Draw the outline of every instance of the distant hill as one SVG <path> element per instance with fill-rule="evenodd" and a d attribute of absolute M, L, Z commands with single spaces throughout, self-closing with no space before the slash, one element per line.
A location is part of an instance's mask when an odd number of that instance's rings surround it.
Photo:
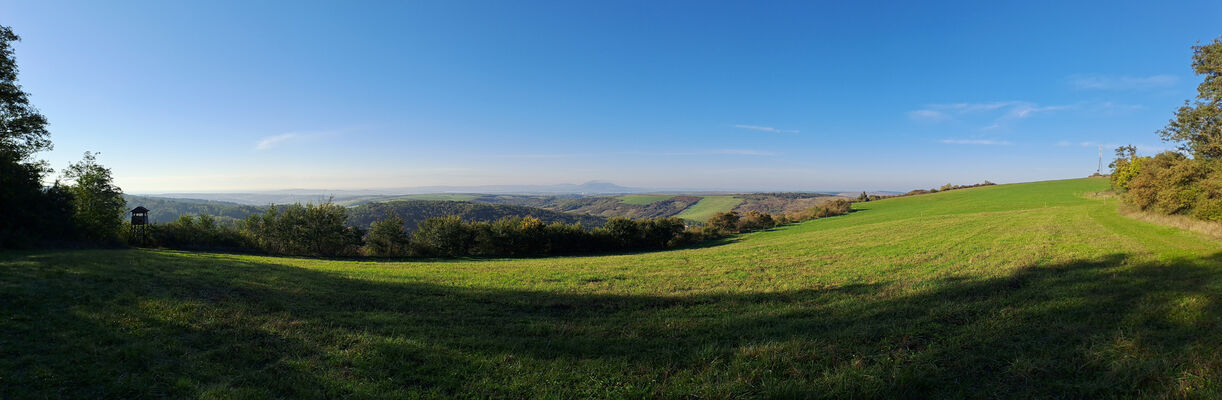
<path fill-rule="evenodd" d="M 419 222 L 432 217 L 457 216 L 467 221 L 494 221 L 503 217 L 532 216 L 538 218 L 546 223 L 560 222 L 565 223 L 580 223 L 584 226 L 591 227 L 602 226 L 607 219 L 601 217 L 567 213 L 525 206 L 496 204 L 489 204 L 455 201 L 423 200 L 401 200 L 385 202 L 369 203 L 350 208 L 348 212 L 348 225 L 367 228 L 374 222 L 383 219 L 389 214 L 394 214 L 405 220 L 405 225 L 409 231 L 414 230 Z"/>
<path fill-rule="evenodd" d="M 581 184 L 534 185 L 440 186 L 415 187 L 357 190 L 300 189 L 245 192 L 217 193 L 169 193 L 147 195 L 151 197 L 201 199 L 231 202 L 249 205 L 264 206 L 271 204 L 310 203 L 321 203 L 330 199 L 336 203 L 353 205 L 361 203 L 392 200 L 409 195 L 484 194 L 560 195 L 566 194 L 579 195 L 595 195 L 640 193 L 649 191 L 645 189 L 626 187 L 607 182 L 592 181 Z"/>
<path fill-rule="evenodd" d="M 214 216 L 221 220 L 230 221 L 244 219 L 247 215 L 260 213 L 264 212 L 265 207 L 259 207 L 229 202 L 198 199 L 176 199 L 144 196 L 124 195 L 127 205 L 125 209 L 129 210 L 138 206 L 142 206 L 150 210 L 149 215 L 150 223 L 164 223 L 173 221 L 183 215 L 193 215 L 204 214 Z"/>

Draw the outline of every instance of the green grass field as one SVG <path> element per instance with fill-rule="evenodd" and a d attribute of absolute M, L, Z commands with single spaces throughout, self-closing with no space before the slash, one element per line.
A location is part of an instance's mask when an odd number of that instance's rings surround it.
<path fill-rule="evenodd" d="M 975 188 L 856 204 L 858 212 L 750 234 L 702 248 L 640 254 L 512 260 L 346 261 L 146 250 L 0 252 L 0 398 L 99 398 L 186 397 L 215 398 L 405 398 L 428 397 L 576 398 L 671 397 L 710 398 L 826 397 L 831 398 L 1100 398 L 1123 397 L 1217 398 L 1222 387 L 1222 243 L 1195 233 L 1135 221 L 1116 214 L 1116 201 L 1084 195 L 1107 189 L 1107 180 L 1083 179 Z"/>
<path fill-rule="evenodd" d="M 742 199 L 733 196 L 723 195 L 716 195 L 712 196 L 702 196 L 701 200 L 679 213 L 677 217 L 690 220 L 703 221 L 715 214 L 719 212 L 729 211 L 742 202 Z"/>
<path fill-rule="evenodd" d="M 626 195 L 617 197 L 623 204 L 642 205 L 646 205 L 670 199 L 674 197 L 674 195 L 662 195 L 640 194 L 634 194 L 632 195 Z"/>

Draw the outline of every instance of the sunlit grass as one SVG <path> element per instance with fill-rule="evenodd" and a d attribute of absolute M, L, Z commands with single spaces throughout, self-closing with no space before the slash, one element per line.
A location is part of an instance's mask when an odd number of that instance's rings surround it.
<path fill-rule="evenodd" d="M 642 397 L 1006 397 L 1010 398 L 1217 397 L 1222 376 L 1222 282 L 1221 244 L 1205 235 L 1137 221 L 1117 214 L 1115 200 L 1088 195 L 1106 189 L 1106 181 L 1087 179 L 977 188 L 858 204 L 859 212 L 737 237 L 722 245 L 656 253 L 533 259 L 370 262 L 139 250 L 0 252 L 0 398 L 269 397 L 301 398 L 498 397 L 523 398 Z"/>
<path fill-rule="evenodd" d="M 714 195 L 712 196 L 702 196 L 701 200 L 685 209 L 677 215 L 677 217 L 690 220 L 703 221 L 717 213 L 731 210 L 743 201 L 736 196 L 722 195 Z"/>
<path fill-rule="evenodd" d="M 642 194 L 633 194 L 631 195 L 625 195 L 617 197 L 623 204 L 640 205 L 646 205 L 655 203 L 661 201 L 667 200 L 674 197 L 674 195 L 664 195 Z"/>

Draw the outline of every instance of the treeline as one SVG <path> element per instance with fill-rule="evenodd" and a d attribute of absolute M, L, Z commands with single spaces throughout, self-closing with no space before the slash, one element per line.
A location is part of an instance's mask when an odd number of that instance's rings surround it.
<path fill-rule="evenodd" d="M 1181 153 L 1168 151 L 1149 157 L 1137 157 L 1134 147 L 1126 146 L 1117 150 L 1119 156 L 1112 164 L 1113 172 L 1110 178 L 1113 188 L 1122 193 L 1126 202 L 1142 210 L 1168 214 L 1185 215 L 1208 221 L 1222 221 L 1222 162 L 1215 159 L 1190 158 Z"/>
<path fill-rule="evenodd" d="M 703 224 L 693 224 L 675 217 L 638 219 L 610 218 L 600 227 L 588 227 L 580 223 L 546 222 L 534 216 L 503 217 L 494 221 L 468 221 L 459 216 L 428 217 L 409 232 L 404 218 L 391 214 L 371 223 L 368 230 L 346 224 L 349 209 L 334 204 L 271 206 L 265 212 L 234 223 L 222 223 L 209 215 L 183 216 L 170 223 L 148 225 L 144 231 L 134 230 L 129 233 L 134 244 L 149 246 L 196 250 L 246 251 L 280 255 L 406 257 L 515 257 L 604 253 L 660 250 L 693 244 L 734 234 L 772 228 L 782 224 L 846 214 L 851 211 L 851 203 L 842 198 L 797 213 L 776 216 L 752 211 L 744 214 L 732 211 L 716 214 Z"/>
<path fill-rule="evenodd" d="M 54 172 L 46 161 L 38 160 L 34 155 L 52 148 L 47 118 L 33 106 L 17 81 L 18 70 L 12 44 L 21 39 L 8 27 L 0 25 L 0 211 L 0 249 L 45 246 L 109 245 L 116 244 L 121 221 L 124 203 L 121 191 L 113 182 L 110 170 L 97 163 L 95 154 L 86 152 L 80 162 L 70 164 L 50 187 L 42 184 Z"/>
<path fill-rule="evenodd" d="M 127 195 L 125 193 L 124 198 L 127 204 L 126 209 L 132 209 L 138 205 L 143 206 L 150 210 L 148 216 L 151 223 L 166 223 L 174 221 L 183 215 L 195 215 L 204 214 L 212 216 L 220 220 L 230 222 L 244 219 L 250 215 L 262 213 L 265 208 L 222 201 L 191 199 L 171 199 L 154 197 Z"/>
<path fill-rule="evenodd" d="M 369 228 L 375 222 L 384 218 L 388 215 L 394 215 L 402 219 L 408 231 L 413 231 L 422 222 L 430 218 L 455 216 L 465 221 L 478 221 L 489 222 L 519 216 L 534 216 L 546 224 L 556 223 L 575 224 L 579 223 L 587 228 L 602 226 L 607 220 L 602 217 L 566 213 L 525 206 L 454 201 L 424 200 L 400 200 L 384 202 L 367 203 L 349 209 L 348 224 L 360 228 Z"/>
<path fill-rule="evenodd" d="M 917 189 L 901 194 L 880 196 L 878 195 L 869 195 L 864 192 L 855 199 L 858 201 L 871 201 L 890 198 L 904 197 L 918 195 L 929 194 L 947 191 L 963 189 L 997 185 L 994 183 L 986 180 L 981 183 L 966 185 L 956 185 L 948 183 L 938 188 L 924 189 Z"/>
<path fill-rule="evenodd" d="M 1205 76 L 1199 87 L 1196 102 L 1187 102 L 1177 110 L 1173 119 L 1158 133 L 1164 141 L 1178 144 L 1178 151 L 1166 151 L 1151 157 L 1138 156 L 1136 147 L 1130 145 L 1116 148 L 1116 160 L 1109 165 L 1112 169 L 1110 178 L 1113 188 L 1120 193 L 1125 201 L 1143 210 L 1169 214 L 1185 215 L 1208 221 L 1222 221 L 1222 40 L 1216 39 L 1211 44 L 1193 47 L 1194 53 L 1192 66 L 1196 74 Z"/>

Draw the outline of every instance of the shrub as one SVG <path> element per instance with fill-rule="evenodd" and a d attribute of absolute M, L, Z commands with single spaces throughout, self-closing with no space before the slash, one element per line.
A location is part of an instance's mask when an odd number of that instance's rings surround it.
<path fill-rule="evenodd" d="M 418 254 L 432 256 L 445 256 L 456 257 L 469 255 L 476 236 L 475 231 L 470 224 L 466 223 L 456 216 L 429 218 L 419 223 L 417 230 L 411 235 L 411 242 L 412 250 Z"/>
<path fill-rule="evenodd" d="M 343 207 L 328 202 L 319 205 L 309 204 L 295 204 L 283 207 L 271 206 L 263 215 L 251 215 L 243 223 L 242 230 L 259 249 L 275 254 L 329 256 L 348 255 L 357 255 L 364 234 L 360 229 L 345 226 L 346 212 Z"/>
<path fill-rule="evenodd" d="M 212 215 L 201 214 L 197 216 L 182 215 L 177 220 L 163 224 L 150 224 L 145 227 L 147 238 L 135 238 L 134 226 L 125 225 L 128 239 L 132 240 L 134 244 L 180 249 L 197 250 L 251 250 L 254 246 L 248 242 L 243 234 L 234 227 L 217 223 Z"/>
<path fill-rule="evenodd" d="M 703 227 L 705 231 L 720 233 L 724 234 L 729 233 L 734 233 L 738 232 L 740 216 L 736 211 L 727 211 L 714 214 L 706 220 Z"/>
<path fill-rule="evenodd" d="M 392 214 L 386 218 L 372 224 L 365 238 L 365 244 L 363 248 L 363 253 L 370 256 L 387 257 L 408 256 L 410 248 L 410 239 L 406 231 L 404 219 Z"/>

